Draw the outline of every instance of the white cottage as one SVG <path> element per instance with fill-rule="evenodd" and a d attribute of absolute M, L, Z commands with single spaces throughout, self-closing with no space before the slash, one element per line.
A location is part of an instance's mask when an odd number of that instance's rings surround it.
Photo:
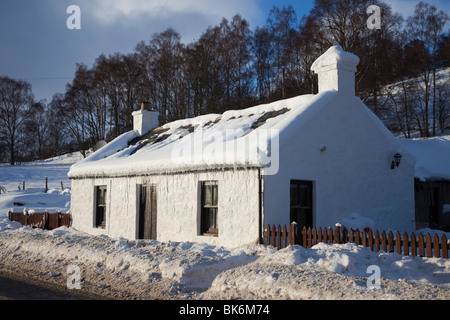
<path fill-rule="evenodd" d="M 335 45 L 313 63 L 312 70 L 318 74 L 319 94 L 305 95 L 239 111 L 228 111 L 221 115 L 213 114 L 174 122 L 158 127 L 158 112 L 143 109 L 134 113 L 134 130 L 122 135 L 84 160 L 72 166 L 69 175 L 72 181 L 72 205 L 73 227 L 92 234 L 103 234 L 131 239 L 149 239 L 200 242 L 231 247 L 260 242 L 264 226 L 271 224 L 288 224 L 295 221 L 301 226 L 333 226 L 355 212 L 373 220 L 377 229 L 414 230 L 414 158 L 408 154 L 382 123 L 355 95 L 355 73 L 359 58 Z M 394 159 L 395 154 L 403 155 L 398 167 Z"/>

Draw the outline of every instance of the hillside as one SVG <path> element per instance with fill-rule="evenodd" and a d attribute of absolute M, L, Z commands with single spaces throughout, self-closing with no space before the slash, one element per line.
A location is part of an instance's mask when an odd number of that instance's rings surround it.
<path fill-rule="evenodd" d="M 82 159 L 81 153 L 74 153 L 45 160 L 13 166 L 6 164 L 0 164 L 0 184 L 2 191 L 0 197 L 0 218 L 5 217 L 10 209 L 16 212 L 21 212 L 25 209 L 40 212 L 46 211 L 51 212 L 67 212 L 70 208 L 70 181 L 67 174 L 71 165 Z M 48 181 L 48 191 L 45 193 L 45 187 L 46 177 Z M 25 182 L 25 190 L 22 189 Z"/>
<path fill-rule="evenodd" d="M 428 121 L 430 134 L 432 133 L 433 117 L 433 94 L 432 73 L 428 74 L 428 88 L 427 90 L 423 76 L 405 79 L 385 86 L 378 92 L 376 106 L 373 111 L 377 114 L 387 127 L 395 134 L 403 137 L 418 138 L 425 135 L 426 102 L 426 93 L 428 89 Z M 435 115 L 436 135 L 450 134 L 450 67 L 436 72 L 436 92 Z"/>

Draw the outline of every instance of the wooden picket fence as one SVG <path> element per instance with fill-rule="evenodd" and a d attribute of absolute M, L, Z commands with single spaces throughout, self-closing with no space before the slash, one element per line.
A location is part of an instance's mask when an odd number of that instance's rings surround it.
<path fill-rule="evenodd" d="M 52 230 L 64 226 L 71 227 L 71 215 L 68 213 L 64 214 L 59 212 L 57 213 L 47 213 L 49 212 L 27 214 L 29 213 L 16 212 L 8 211 L 8 217 L 10 221 L 15 221 L 20 223 L 24 226 L 28 226 L 34 228 L 38 228 L 48 230 Z"/>
<path fill-rule="evenodd" d="M 296 224 L 291 224 L 289 227 L 283 226 L 268 225 L 264 232 L 264 244 L 273 246 L 278 249 L 284 248 L 290 245 L 299 245 L 305 248 L 309 248 L 321 242 L 328 244 L 333 244 L 354 243 L 361 246 L 368 247 L 373 251 L 395 252 L 407 256 L 412 256 L 445 258 L 449 257 L 448 251 L 449 242 L 444 234 L 441 238 L 436 234 L 432 237 L 428 232 L 424 237 L 421 232 L 417 237 L 414 232 L 409 235 L 405 232 L 402 236 L 399 231 L 394 234 L 391 230 L 387 233 L 384 231 L 373 231 L 367 228 L 362 231 L 356 230 L 348 230 L 339 226 L 332 228 L 304 228 L 299 230 Z"/>

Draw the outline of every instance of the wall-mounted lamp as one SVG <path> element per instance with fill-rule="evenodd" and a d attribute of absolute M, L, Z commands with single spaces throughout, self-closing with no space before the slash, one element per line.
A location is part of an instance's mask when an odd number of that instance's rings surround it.
<path fill-rule="evenodd" d="M 391 169 L 394 169 L 395 167 L 399 167 L 402 156 L 401 154 L 397 153 L 394 155 L 394 159 L 391 164 Z"/>

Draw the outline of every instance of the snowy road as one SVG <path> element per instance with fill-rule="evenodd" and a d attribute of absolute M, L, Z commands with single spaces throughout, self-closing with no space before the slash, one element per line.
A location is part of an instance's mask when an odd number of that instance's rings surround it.
<path fill-rule="evenodd" d="M 11 274 L 7 274 L 1 271 L 0 272 L 0 300 L 71 300 L 88 299 L 88 297 L 65 293 L 61 291 L 61 288 L 52 288 L 47 284 L 40 281 L 25 281 L 17 279 L 13 279 Z"/>

